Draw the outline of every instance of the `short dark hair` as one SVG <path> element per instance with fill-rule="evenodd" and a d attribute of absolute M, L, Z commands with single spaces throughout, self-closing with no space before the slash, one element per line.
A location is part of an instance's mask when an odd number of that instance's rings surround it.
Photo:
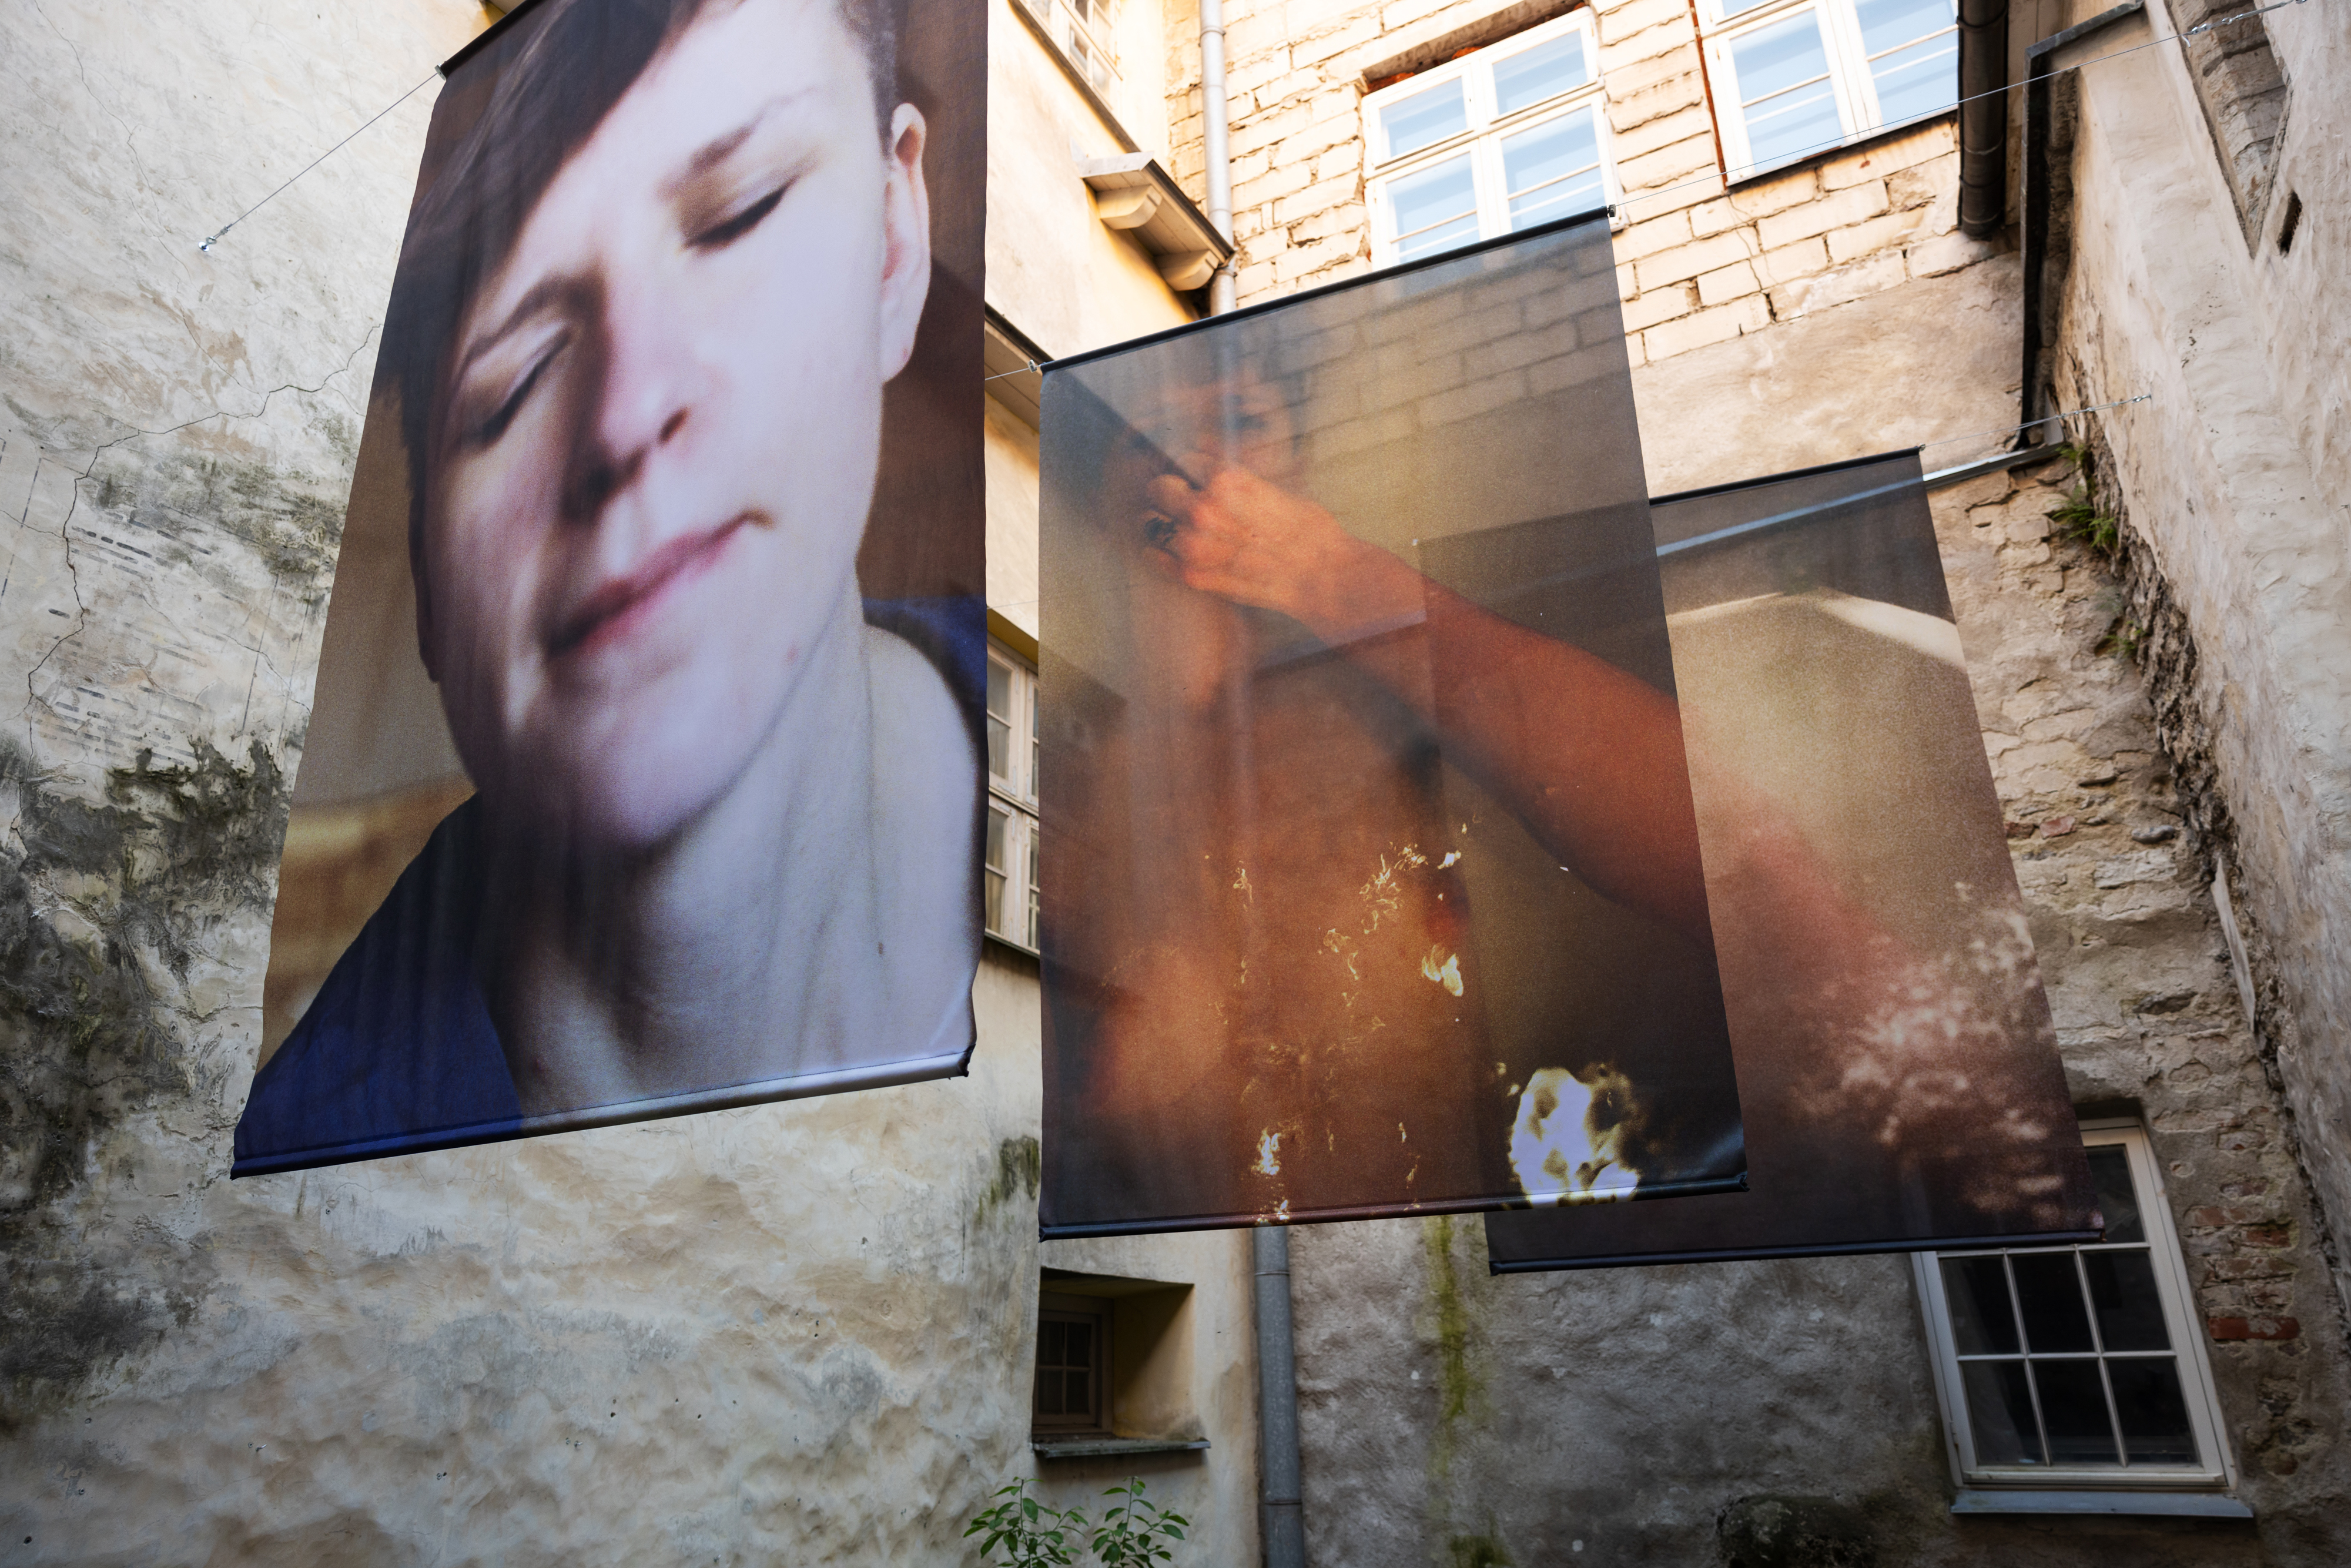
<path fill-rule="evenodd" d="M 538 198 L 656 57 L 707 10 L 743 0 L 543 0 L 523 22 L 530 30 L 510 52 L 486 48 L 461 68 L 449 90 L 457 91 L 466 71 L 496 72 L 486 104 L 470 128 L 436 163 L 428 150 L 426 181 L 415 199 L 385 316 L 382 350 L 399 395 L 409 480 L 412 564 L 420 564 L 434 407 L 456 333 L 479 288 L 504 264 Z M 840 18 L 865 57 L 881 134 L 886 139 L 898 99 L 894 0 L 835 0 Z"/>

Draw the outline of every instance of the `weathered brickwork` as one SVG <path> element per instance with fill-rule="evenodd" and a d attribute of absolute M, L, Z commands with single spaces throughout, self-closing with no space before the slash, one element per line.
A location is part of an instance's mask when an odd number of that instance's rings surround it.
<path fill-rule="evenodd" d="M 2085 1115 L 2108 1111 L 2141 1117 L 2160 1161 L 2241 1466 L 2293 1477 L 2341 1437 L 2346 1397 L 2343 1325 L 2320 1244 L 2323 1229 L 2286 1127 L 2287 1113 L 2242 1001 L 2212 895 L 2213 854 L 2226 849 L 2202 766 L 2175 750 L 2177 731 L 2161 722 L 2146 595 L 2100 545 L 2103 498 L 2064 459 L 2011 477 L 1996 474 L 1947 493 L 1939 507 L 1942 540 L 1995 771 L 2075 1101 Z M 2328 1462 L 2332 1486 L 2341 1486 L 2339 1457 Z"/>
<path fill-rule="evenodd" d="M 1615 245 L 1632 362 L 1664 360 L 2001 254 L 1999 243 L 1971 241 L 1957 233 L 1957 128 L 1938 119 L 1773 176 L 1726 185 L 1694 22 L 1687 0 L 1620 0 L 1594 5 L 1601 72 L 1625 223 Z M 1327 0 L 1238 0 L 1227 10 L 1238 297 L 1244 303 L 1343 278 L 1373 265 L 1365 193 L 1363 99 L 1368 73 L 1380 73 L 1422 39 L 1446 37 L 1502 9 L 1490 0 L 1331 3 Z M 1196 195 L 1206 196 L 1194 13 L 1170 11 L 1175 172 Z M 1536 18 L 1570 9 L 1554 5 L 1527 13 Z"/>

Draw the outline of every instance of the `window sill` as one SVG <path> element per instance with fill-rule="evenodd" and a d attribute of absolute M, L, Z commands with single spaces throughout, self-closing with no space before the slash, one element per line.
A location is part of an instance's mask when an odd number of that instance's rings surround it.
<path fill-rule="evenodd" d="M 1833 145 L 1804 152 L 1771 164 L 1752 167 L 1726 180 L 1726 193 L 1734 192 L 1862 150 L 1945 119 L 1956 118 L 1959 107 L 1955 104 L 1903 121 L 1863 132 Z M 1641 200 L 1637 193 L 1627 200 Z"/>
<path fill-rule="evenodd" d="M 1074 1437 L 1067 1438 L 1040 1437 L 1032 1439 L 1031 1448 L 1038 1458 L 1045 1459 L 1113 1458 L 1205 1451 L 1211 1448 L 1208 1439 L 1164 1439 Z"/>
<path fill-rule="evenodd" d="M 2196 1517 L 2251 1521 L 2254 1516 L 2252 1510 L 2236 1497 L 2220 1492 L 2082 1490 L 2078 1491 L 1961 1489 L 1950 1512 L 1961 1516 L 2037 1515 L 2078 1515 Z"/>

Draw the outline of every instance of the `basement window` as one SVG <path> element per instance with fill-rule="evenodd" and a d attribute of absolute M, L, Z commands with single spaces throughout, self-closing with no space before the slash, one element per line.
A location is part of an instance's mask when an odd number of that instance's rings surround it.
<path fill-rule="evenodd" d="M 2233 1480 L 2189 1283 L 2157 1168 L 2143 1131 L 2134 1123 L 2085 1124 L 2084 1138 L 2106 1228 L 2102 1242 L 2076 1246 L 1979 1249 L 1913 1255 L 1955 1475 L 1963 1489 L 2085 1489 L 2074 1496 L 2102 1497 L 2119 1490 L 2219 1490 Z M 2093 1511 L 2146 1511 L 2110 1505 Z"/>
<path fill-rule="evenodd" d="M 1197 1452 L 1209 1448 L 1193 1402 L 1191 1285 L 1049 1269 L 1040 1277 L 1032 1394 L 1031 1448 L 1041 1459 Z"/>
<path fill-rule="evenodd" d="M 1617 193 L 1588 6 L 1369 93 L 1364 99 L 1366 177 L 1377 261 L 1384 265 L 1415 259 L 1614 204 Z"/>
<path fill-rule="evenodd" d="M 1956 0 L 1700 0 L 1707 64 L 1729 176 L 1738 180 L 1949 109 L 1957 101 L 1958 47 Z"/>

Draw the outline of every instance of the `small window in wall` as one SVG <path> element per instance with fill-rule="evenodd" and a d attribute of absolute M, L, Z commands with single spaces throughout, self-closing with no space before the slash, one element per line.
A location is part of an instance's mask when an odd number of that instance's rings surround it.
<path fill-rule="evenodd" d="M 1364 99 L 1367 184 L 1378 260 L 1383 264 L 1406 261 L 1613 204 L 1617 193 L 1595 61 L 1596 47 L 1588 6 L 1372 92 Z"/>
<path fill-rule="evenodd" d="M 1108 1434 L 1111 1302 L 1098 1297 L 1040 1293 L 1032 1406 L 1032 1427 L 1039 1435 Z"/>
<path fill-rule="evenodd" d="M 1880 130 L 1943 111 L 1957 102 L 1958 57 L 1956 0 L 1701 0 L 1708 63 L 1726 162 L 1733 179 L 1802 158 Z"/>
<path fill-rule="evenodd" d="M 1118 72 L 1113 26 L 1114 0 L 1020 0 L 1027 9 L 1042 24 L 1050 37 L 1097 90 L 1107 90 Z"/>
<path fill-rule="evenodd" d="M 989 797 L 984 847 L 983 912 L 985 929 L 1004 941 L 1033 952 L 1038 946 L 1038 726 L 1035 671 L 1009 652 L 991 643 L 987 659 L 987 733 Z"/>
<path fill-rule="evenodd" d="M 2082 1246 L 1986 1249 L 1914 1256 L 1955 1469 L 1961 1485 L 1979 1488 L 2217 1489 L 2231 1482 L 2215 1400 L 2182 1256 L 2147 1140 L 2136 1124 L 2085 1124 L 2085 1140 L 2106 1228 L 2103 1242 Z"/>

